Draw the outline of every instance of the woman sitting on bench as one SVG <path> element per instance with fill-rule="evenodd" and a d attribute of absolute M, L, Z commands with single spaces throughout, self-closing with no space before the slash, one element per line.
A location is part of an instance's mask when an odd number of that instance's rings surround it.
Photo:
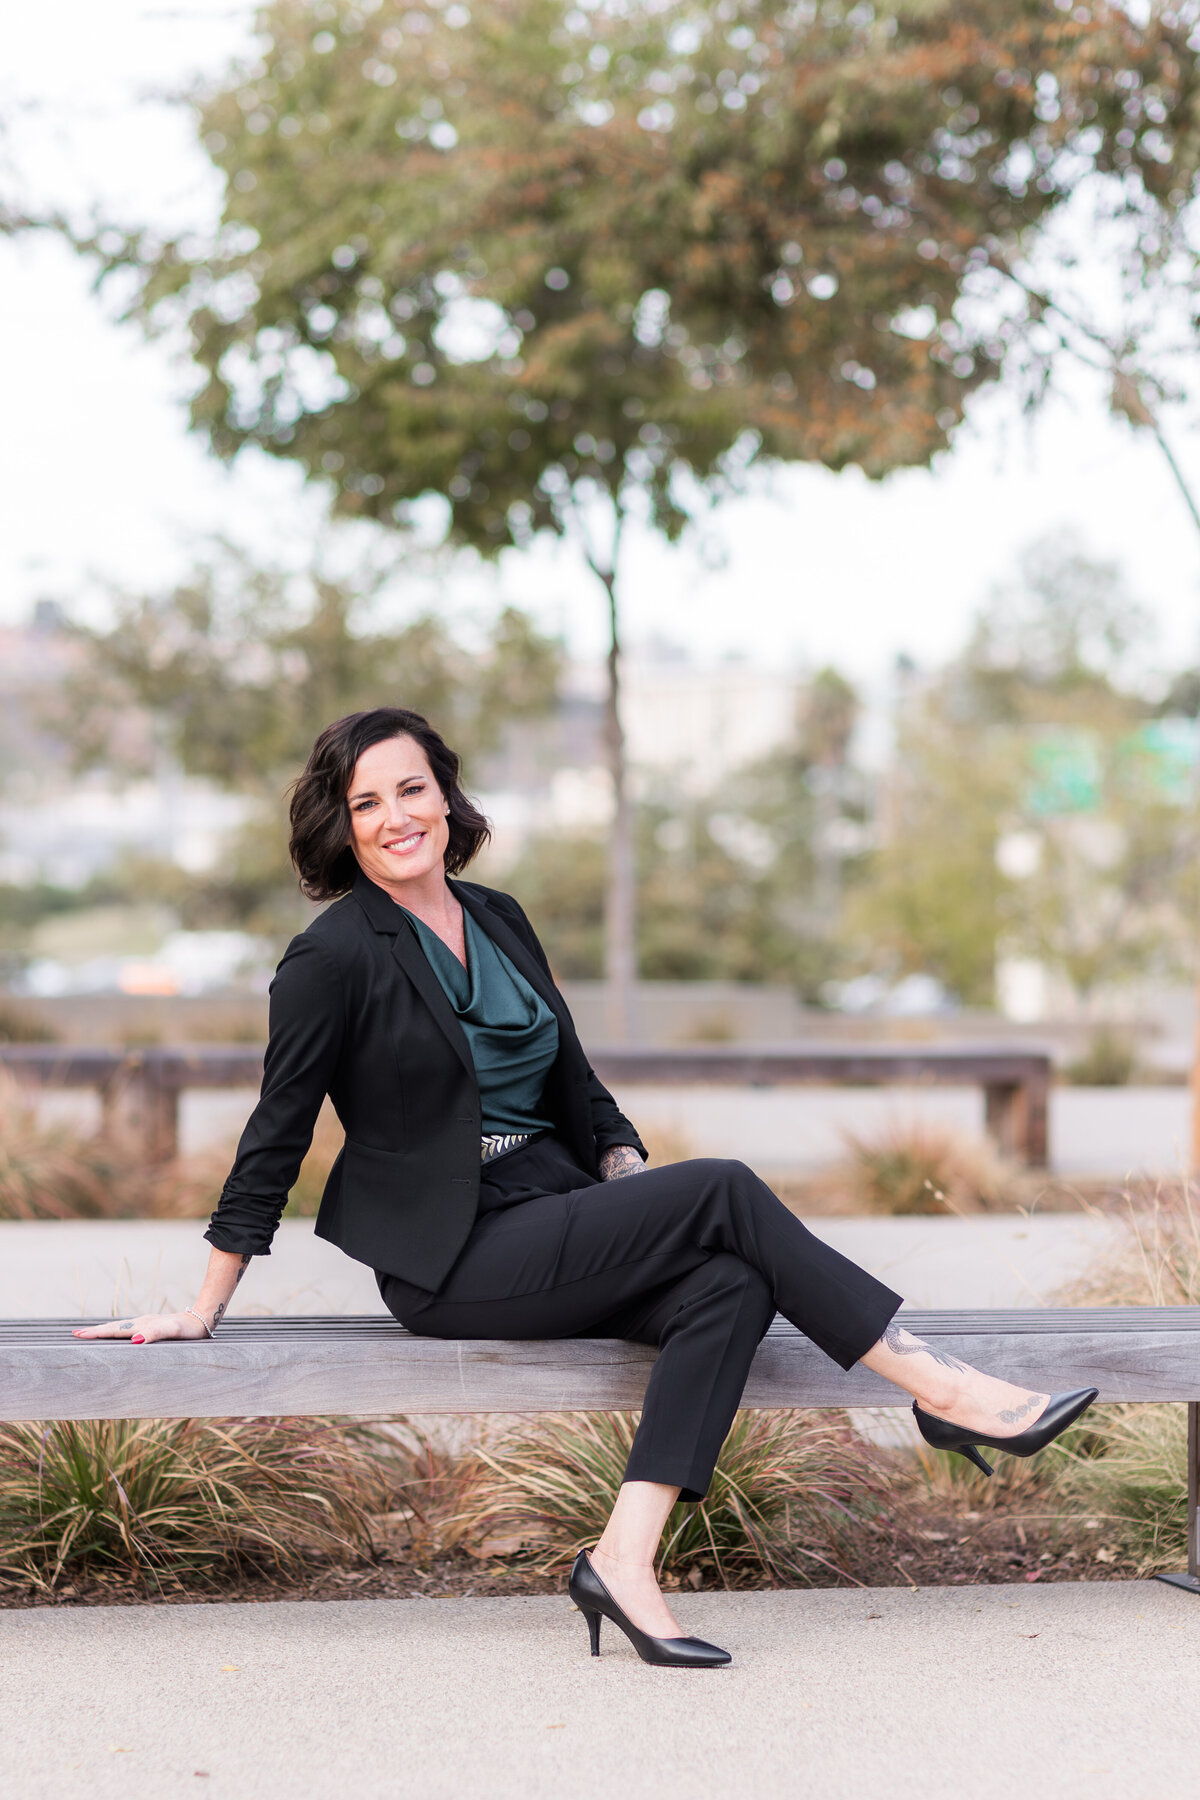
<path fill-rule="evenodd" d="M 320 735 L 291 797 L 291 853 L 306 895 L 331 904 L 291 943 L 274 977 L 263 1087 L 208 1230 L 210 1267 L 192 1308 L 77 1330 L 77 1337 L 127 1336 L 136 1343 L 213 1337 L 252 1256 L 266 1255 L 327 1094 L 346 1132 L 316 1220 L 316 1232 L 374 1269 L 385 1305 L 413 1333 L 452 1339 L 620 1338 L 659 1347 L 621 1491 L 598 1544 L 579 1555 L 568 1584 L 597 1650 L 602 1616 L 622 1628 L 646 1662 L 696 1667 L 728 1663 L 727 1652 L 682 1634 L 655 1580 L 654 1555 L 671 1506 L 703 1498 L 759 1343 L 777 1309 L 846 1371 L 858 1361 L 915 1396 L 914 1413 L 927 1441 L 979 1461 L 977 1442 L 1027 1456 L 1050 1442 L 1092 1403 L 1094 1388 L 1052 1397 L 1015 1387 L 936 1351 L 894 1323 L 901 1297 L 811 1234 L 744 1163 L 700 1158 L 650 1170 L 637 1132 L 590 1069 L 542 948 L 521 907 L 510 896 L 457 879 L 489 836 L 487 822 L 459 786 L 459 759 L 420 714 L 388 707 L 338 720 Z"/>

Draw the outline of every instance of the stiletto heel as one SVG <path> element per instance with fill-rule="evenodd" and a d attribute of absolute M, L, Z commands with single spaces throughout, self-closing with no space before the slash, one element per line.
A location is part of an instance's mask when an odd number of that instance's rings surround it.
<path fill-rule="evenodd" d="M 1046 1447 L 1079 1418 L 1099 1396 L 1095 1387 L 1052 1395 L 1039 1419 L 1026 1430 L 1007 1437 L 990 1438 L 923 1411 L 917 1402 L 913 1401 L 913 1413 L 922 1436 L 932 1447 L 961 1454 L 989 1476 L 994 1472 L 975 1447 L 979 1444 L 1020 1457 L 1029 1457 Z"/>
<path fill-rule="evenodd" d="M 569 1596 L 587 1620 L 593 1656 L 598 1656 L 601 1619 L 607 1617 L 622 1630 L 643 1661 L 657 1666 L 705 1668 L 727 1665 L 732 1659 L 728 1652 L 696 1638 L 655 1638 L 641 1631 L 624 1613 L 592 1566 L 586 1552 L 581 1550 L 573 1566 L 568 1585 Z"/>

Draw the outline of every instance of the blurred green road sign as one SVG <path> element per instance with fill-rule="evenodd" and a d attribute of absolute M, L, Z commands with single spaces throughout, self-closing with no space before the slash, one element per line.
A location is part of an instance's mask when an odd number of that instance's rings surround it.
<path fill-rule="evenodd" d="M 1037 736 L 1030 750 L 1032 779 L 1027 798 L 1028 809 L 1034 816 L 1044 818 L 1097 811 L 1101 803 L 1103 791 L 1103 765 L 1097 733 L 1080 729 L 1048 728 Z"/>
<path fill-rule="evenodd" d="M 1178 806 L 1187 806 L 1195 799 L 1197 763 L 1200 758 L 1200 721 L 1182 717 L 1169 717 L 1146 722 L 1119 745 L 1119 758 L 1140 786 L 1144 782 L 1156 798 Z"/>
<path fill-rule="evenodd" d="M 1179 716 L 1147 721 L 1119 739 L 1111 748 L 1110 774 L 1125 791 L 1142 795 L 1147 801 L 1179 806 L 1191 805 L 1196 797 L 1198 769 L 1200 765 L 1200 721 Z M 1044 819 L 1097 812 L 1105 802 L 1106 777 L 1104 745 L 1100 733 L 1081 728 L 1047 727 L 1038 731 L 1029 749 L 1031 778 L 1025 802 L 1031 816 Z"/>

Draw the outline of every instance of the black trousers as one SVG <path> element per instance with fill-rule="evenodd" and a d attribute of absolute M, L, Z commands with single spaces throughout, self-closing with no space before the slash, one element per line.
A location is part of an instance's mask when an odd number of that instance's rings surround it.
<path fill-rule="evenodd" d="M 846 1370 L 880 1339 L 901 1297 L 811 1234 L 753 1172 L 741 1162 L 712 1159 L 689 1160 L 601 1183 L 583 1172 L 562 1144 L 549 1136 L 486 1166 L 482 1173 L 479 1217 L 465 1246 L 442 1288 L 434 1295 L 385 1272 L 376 1272 L 381 1295 L 392 1314 L 416 1334 L 447 1338 L 546 1339 L 577 1336 L 617 1338 L 659 1346 L 624 1479 L 677 1485 L 688 1500 L 702 1499 L 738 1405 L 756 1348 L 777 1310 Z"/>

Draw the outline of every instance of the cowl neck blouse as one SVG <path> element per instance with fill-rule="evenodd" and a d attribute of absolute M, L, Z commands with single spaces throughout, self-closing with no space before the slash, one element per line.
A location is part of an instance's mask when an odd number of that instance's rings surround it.
<path fill-rule="evenodd" d="M 463 907 L 463 926 L 467 962 L 465 967 L 438 935 L 408 910 L 401 907 L 467 1038 L 480 1092 L 483 1134 L 518 1133 L 554 1129 L 543 1099 L 546 1077 L 558 1054 L 558 1022 L 552 1010 L 488 934 Z"/>

